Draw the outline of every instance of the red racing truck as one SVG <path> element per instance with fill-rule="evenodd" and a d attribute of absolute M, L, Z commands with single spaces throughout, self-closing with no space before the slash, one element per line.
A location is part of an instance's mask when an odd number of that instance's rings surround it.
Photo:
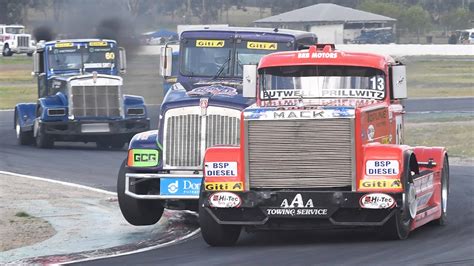
<path fill-rule="evenodd" d="M 208 244 L 213 246 L 232 245 L 237 241 L 242 228 L 253 230 L 266 229 L 317 229 L 339 227 L 377 227 L 389 239 L 406 239 L 411 231 L 429 222 L 445 225 L 449 185 L 449 166 L 447 151 L 441 147 L 411 147 L 403 144 L 404 107 L 401 102 L 407 95 L 405 66 L 390 57 L 375 54 L 346 52 L 335 50 L 333 45 L 316 45 L 306 50 L 274 53 L 263 57 L 258 65 L 244 65 L 244 97 L 256 97 L 256 103 L 241 112 L 240 146 L 217 146 L 207 149 L 204 159 L 204 176 L 199 205 L 200 224 L 203 237 Z"/>

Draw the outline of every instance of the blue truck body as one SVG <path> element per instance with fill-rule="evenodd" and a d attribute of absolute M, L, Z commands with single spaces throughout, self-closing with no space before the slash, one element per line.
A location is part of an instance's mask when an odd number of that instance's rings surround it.
<path fill-rule="evenodd" d="M 172 85 L 165 95 L 160 111 L 158 129 L 145 132 L 135 135 L 129 144 L 129 154 L 119 174 L 118 189 L 120 207 L 124 216 L 132 225 L 154 224 L 161 216 L 160 208 L 196 209 L 202 180 L 203 158 L 206 147 L 222 144 L 239 144 L 240 126 L 240 111 L 253 103 L 253 99 L 242 97 L 242 69 L 244 64 L 257 64 L 263 55 L 278 51 L 301 49 L 317 42 L 316 36 L 312 33 L 300 31 L 271 29 L 265 28 L 226 27 L 221 29 L 208 29 L 184 31 L 180 36 L 179 65 L 176 83 Z M 142 157 L 153 158 L 147 162 L 135 160 Z M 136 206 L 155 204 L 147 210 Z"/>
<path fill-rule="evenodd" d="M 45 148 L 53 147 L 55 141 L 73 141 L 96 142 L 99 147 L 108 148 L 120 148 L 135 134 L 149 129 L 149 122 L 143 97 L 131 95 L 123 95 L 122 90 L 123 81 L 120 75 L 121 67 L 125 70 L 125 58 L 124 54 L 113 40 L 82 39 L 78 40 L 51 41 L 40 45 L 35 54 L 35 73 L 38 85 L 38 99 L 36 103 L 20 103 L 15 106 L 15 116 L 14 123 L 19 144 L 27 144 L 35 142 L 38 147 Z"/>

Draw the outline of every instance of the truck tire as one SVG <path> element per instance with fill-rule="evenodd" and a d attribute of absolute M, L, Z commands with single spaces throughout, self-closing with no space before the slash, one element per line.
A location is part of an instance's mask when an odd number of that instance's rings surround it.
<path fill-rule="evenodd" d="M 447 214 L 447 209 L 449 190 L 449 162 L 447 157 L 446 155 L 444 159 L 441 180 L 440 199 L 441 197 L 441 209 L 442 213 L 440 218 L 433 221 L 433 224 L 440 225 L 445 225 L 448 223 Z"/>
<path fill-rule="evenodd" d="M 20 118 L 15 114 L 15 127 L 17 142 L 20 145 L 27 145 L 32 144 L 34 139 L 33 138 L 32 132 L 25 132 L 21 130 L 20 122 Z"/>
<path fill-rule="evenodd" d="M 51 136 L 44 132 L 44 129 L 39 122 L 35 121 L 35 125 L 37 123 L 36 135 L 35 139 L 36 143 L 36 146 L 39 148 L 46 148 L 44 149 L 52 148 L 54 145 L 54 141 Z"/>
<path fill-rule="evenodd" d="M 118 200 L 120 209 L 123 216 L 130 224 L 138 226 L 146 225 L 150 225 L 154 224 L 159 221 L 163 214 L 164 208 L 160 200 L 141 200 L 133 198 L 125 194 L 125 174 L 130 171 L 126 167 L 126 158 L 122 164 L 118 176 L 117 184 L 117 188 Z M 140 189 L 139 185 L 144 185 L 142 184 L 136 184 L 136 189 Z"/>
<path fill-rule="evenodd" d="M 10 48 L 9 48 L 8 44 L 5 44 L 3 48 L 2 55 L 5 56 L 12 56 L 13 53 L 12 53 Z"/>
<path fill-rule="evenodd" d="M 203 206 L 203 201 L 200 196 L 199 205 L 199 222 L 201 230 L 201 233 L 206 243 L 211 246 L 230 246 L 234 245 L 237 241 L 239 237 L 241 230 L 241 226 L 233 225 L 224 225 L 218 224 Z"/>
<path fill-rule="evenodd" d="M 416 215 L 417 208 L 416 197 L 416 192 L 415 188 L 414 183 L 411 176 L 411 171 L 408 164 L 406 166 L 405 172 L 404 191 L 404 195 L 403 205 L 402 209 L 396 209 L 392 217 L 383 225 L 382 229 L 382 233 L 385 239 L 394 240 L 402 240 L 407 238 L 410 232 L 411 226 Z"/>

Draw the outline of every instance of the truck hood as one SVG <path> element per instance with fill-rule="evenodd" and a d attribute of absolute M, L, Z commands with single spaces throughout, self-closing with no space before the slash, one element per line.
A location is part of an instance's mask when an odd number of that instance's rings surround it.
<path fill-rule="evenodd" d="M 206 81 L 204 82 L 200 82 L 193 84 L 191 88 L 185 89 L 180 83 L 174 84 L 165 97 L 162 104 L 162 110 L 163 112 L 171 108 L 175 108 L 189 106 L 199 106 L 201 99 L 204 98 L 208 100 L 208 106 L 215 106 L 237 109 L 241 110 L 255 102 L 255 99 L 246 98 L 242 97 L 241 82 L 237 81 Z"/>

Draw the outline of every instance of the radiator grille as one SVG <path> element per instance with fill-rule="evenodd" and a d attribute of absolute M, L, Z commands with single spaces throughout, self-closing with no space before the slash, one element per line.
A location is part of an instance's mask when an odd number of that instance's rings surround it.
<path fill-rule="evenodd" d="M 251 188 L 322 188 L 351 186 L 353 169 L 353 148 L 352 119 L 317 119 L 313 120 L 269 121 L 256 120 L 248 122 L 248 156 L 249 180 Z"/>
<path fill-rule="evenodd" d="M 77 117 L 118 117 L 121 115 L 120 108 L 120 104 L 121 100 L 120 95 L 119 86 L 96 85 L 98 86 L 72 86 L 72 94 L 71 99 L 72 103 L 70 113 L 71 114 Z"/>
<path fill-rule="evenodd" d="M 17 36 L 17 39 L 18 47 L 28 47 L 30 46 L 29 41 L 29 37 L 27 36 Z"/>
<path fill-rule="evenodd" d="M 208 109 L 208 115 L 202 116 L 199 108 L 193 107 L 187 107 L 172 111 L 168 111 L 165 118 L 165 133 L 163 146 L 164 152 L 164 166 L 171 169 L 190 169 L 201 170 L 204 153 L 207 148 L 219 144 L 237 145 L 240 140 L 240 111 L 214 107 Z"/>

